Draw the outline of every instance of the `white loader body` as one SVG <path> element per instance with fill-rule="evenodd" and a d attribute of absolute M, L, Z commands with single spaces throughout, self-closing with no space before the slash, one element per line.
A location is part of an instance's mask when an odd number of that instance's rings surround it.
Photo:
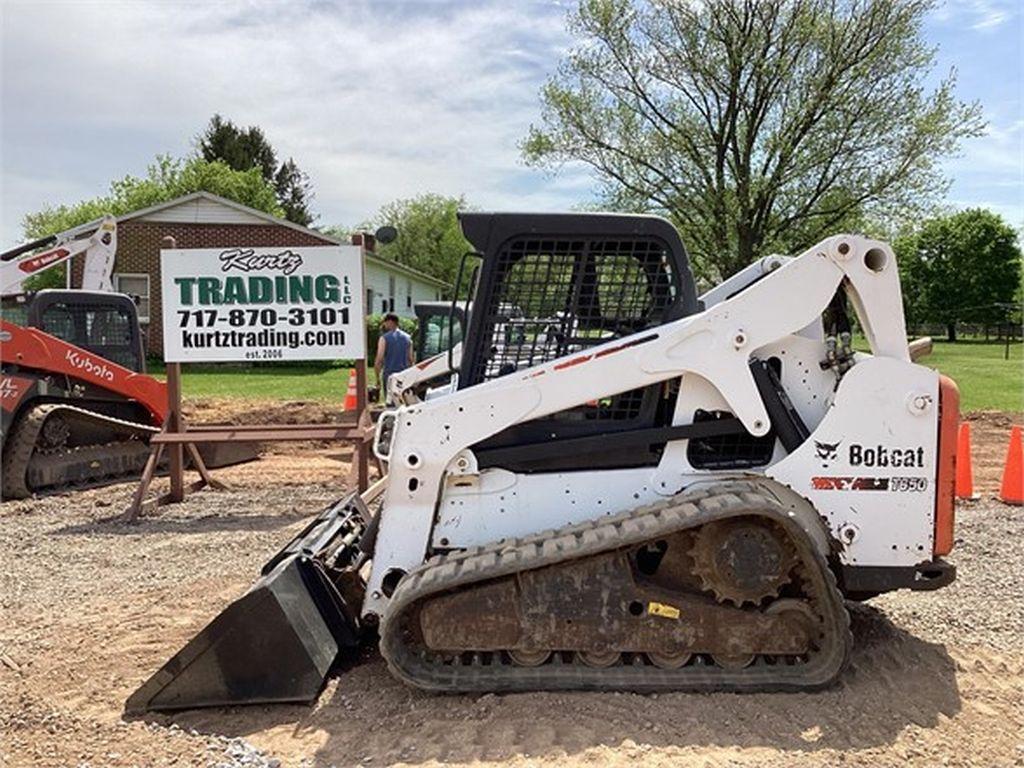
<path fill-rule="evenodd" d="M 679 388 L 674 425 L 686 424 L 696 408 L 734 413 L 753 436 L 765 435 L 771 423 L 748 366 L 751 356 L 782 358 L 782 384 L 812 436 L 790 455 L 777 444 L 770 464 L 750 473 L 769 477 L 809 501 L 827 522 L 843 563 L 872 566 L 912 566 L 931 556 L 934 532 L 938 373 L 910 362 L 896 260 L 889 245 L 853 234 L 827 239 L 701 313 L 426 402 L 402 406 L 379 422 L 392 433 L 380 456 L 388 461 L 389 479 L 363 612 L 382 615 L 388 610 L 383 581 L 389 572 L 406 572 L 422 562 L 428 550 L 469 547 L 618 513 L 682 490 L 711 476 L 721 481 L 723 473 L 693 468 L 687 460 L 687 439 L 669 443 L 657 468 L 518 474 L 499 469 L 477 470 L 471 446 L 511 425 L 634 388 L 677 379 Z M 824 354 L 820 316 L 845 279 L 870 349 L 837 384 L 836 374 L 819 366 Z"/>

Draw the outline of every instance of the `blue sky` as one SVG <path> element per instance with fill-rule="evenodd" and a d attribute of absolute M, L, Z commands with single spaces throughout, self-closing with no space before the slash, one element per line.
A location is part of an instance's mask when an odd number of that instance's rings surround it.
<path fill-rule="evenodd" d="M 340 3 L 56 2 L 0 2 L 0 245 L 19 242 L 23 214 L 41 207 L 103 194 L 113 178 L 142 173 L 158 152 L 184 156 L 212 113 L 219 112 L 242 125 L 260 124 L 281 156 L 293 156 L 314 182 L 319 224 L 352 224 L 370 217 L 383 202 L 425 191 L 464 195 L 475 205 L 492 209 L 563 210 L 590 199 L 596 184 L 584 169 L 568 167 L 555 176 L 523 166 L 516 146 L 538 114 L 538 90 L 570 42 L 564 30 L 565 2 L 346 2 Z M 965 143 L 963 155 L 946 163 L 953 183 L 947 200 L 955 207 L 985 205 L 1024 226 L 1022 194 L 1022 44 L 1024 22 L 1017 3 L 1006 0 L 948 0 L 931 14 L 924 33 L 939 49 L 936 75 L 958 69 L 960 98 L 981 101 L 990 126 L 988 136 Z"/>

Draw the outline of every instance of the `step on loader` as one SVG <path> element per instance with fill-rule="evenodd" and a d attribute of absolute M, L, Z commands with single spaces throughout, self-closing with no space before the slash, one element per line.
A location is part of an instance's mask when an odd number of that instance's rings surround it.
<path fill-rule="evenodd" d="M 953 581 L 953 490 L 959 395 L 953 382 L 910 359 L 895 255 L 887 244 L 854 235 L 833 236 L 797 256 L 765 258 L 698 297 L 683 244 L 668 222 L 651 216 L 599 214 L 545 215 L 469 213 L 459 219 L 473 247 L 472 305 L 462 343 L 391 379 L 389 403 L 377 425 L 374 450 L 389 469 L 386 481 L 328 507 L 266 565 L 257 583 L 135 692 L 126 705 L 129 711 L 315 699 L 329 670 L 356 660 L 358 645 L 374 641 L 395 677 L 429 691 L 612 690 L 813 690 L 832 684 L 842 673 L 852 642 L 845 603 L 897 589 L 936 589 Z M 870 353 L 852 348 L 853 330 L 862 332 Z M 445 383 L 422 392 L 430 376 Z"/>

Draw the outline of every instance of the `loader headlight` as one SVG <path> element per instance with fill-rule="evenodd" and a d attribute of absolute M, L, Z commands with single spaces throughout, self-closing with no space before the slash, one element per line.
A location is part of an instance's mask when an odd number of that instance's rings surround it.
<path fill-rule="evenodd" d="M 383 461 L 388 461 L 390 457 L 390 450 L 396 422 L 396 413 L 393 411 L 385 411 L 380 417 L 376 425 L 374 445 L 374 451 L 377 458 Z"/>

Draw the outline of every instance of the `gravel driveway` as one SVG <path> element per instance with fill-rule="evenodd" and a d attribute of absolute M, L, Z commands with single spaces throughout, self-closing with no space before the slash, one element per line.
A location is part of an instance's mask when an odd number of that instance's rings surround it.
<path fill-rule="evenodd" d="M 251 582 L 260 566 L 317 508 L 341 495 L 347 456 L 303 450 L 216 473 L 235 490 L 203 493 L 132 526 L 111 521 L 127 504 L 132 484 L 0 506 L 0 765 L 24 766 L 457 765 L 829 765 L 1024 765 L 1024 511 L 987 500 L 959 508 L 956 584 L 937 593 L 895 593 L 853 608 L 856 654 L 840 685 L 819 694 L 730 695 L 534 694 L 437 697 L 406 688 L 388 675 L 381 659 L 372 651 L 349 672 L 331 681 L 315 706 L 250 707 L 125 720 L 120 709 L 135 687 Z"/>

